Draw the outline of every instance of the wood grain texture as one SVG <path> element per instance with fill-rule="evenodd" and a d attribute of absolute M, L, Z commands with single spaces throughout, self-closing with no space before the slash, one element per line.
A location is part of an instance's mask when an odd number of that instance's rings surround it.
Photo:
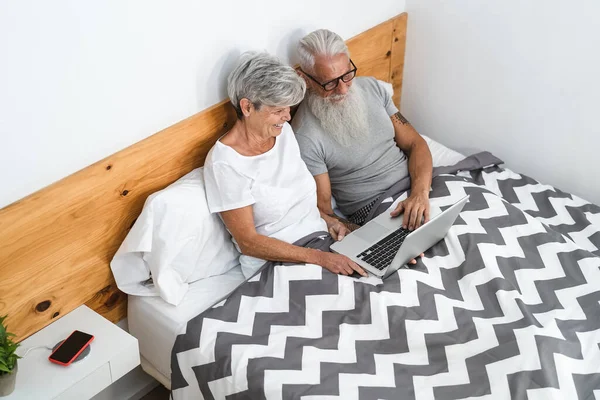
<path fill-rule="evenodd" d="M 394 20 L 389 20 L 381 24 L 348 40 L 347 43 L 352 59 L 358 69 L 357 74 L 363 76 L 371 76 L 384 81 L 391 82 L 390 76 L 391 56 L 391 39 Z"/>
<path fill-rule="evenodd" d="M 0 210 L 0 315 L 8 314 L 7 323 L 20 341 L 84 303 L 115 323 L 126 316 L 126 296 L 117 289 L 109 265 L 110 261 L 139 214 L 148 195 L 167 186 L 193 169 L 202 165 L 207 153 L 219 136 L 226 132 L 236 119 L 230 103 L 224 101 L 137 143 Z M 394 56 L 393 32 L 402 31 L 402 21 L 407 19 L 401 15 L 348 40 L 348 44 L 361 75 L 371 75 L 394 84 L 402 83 L 403 54 L 401 58 Z"/>
<path fill-rule="evenodd" d="M 391 50 L 391 61 L 390 76 L 391 82 L 394 88 L 394 92 L 393 101 L 400 110 L 401 96 L 402 92 L 403 74 L 405 56 L 407 24 L 408 15 L 404 13 L 393 19 L 393 24 Z"/>

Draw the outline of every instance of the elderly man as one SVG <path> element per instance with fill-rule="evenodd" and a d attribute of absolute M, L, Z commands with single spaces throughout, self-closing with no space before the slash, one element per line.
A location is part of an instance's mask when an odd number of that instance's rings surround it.
<path fill-rule="evenodd" d="M 429 219 L 429 193 L 432 176 L 432 158 L 427 144 L 397 109 L 390 96 L 375 78 L 369 77 L 355 78 L 357 67 L 350 58 L 348 49 L 341 37 L 330 31 L 322 29 L 312 32 L 301 40 L 298 49 L 300 60 L 300 73 L 307 82 L 307 94 L 292 121 L 303 159 L 316 181 L 318 206 L 322 213 L 334 216 L 331 206 L 332 193 L 341 210 L 352 224 L 362 225 L 369 212 L 380 196 L 395 183 L 411 174 L 411 194 L 392 211 L 392 217 L 404 213 L 403 227 L 413 230 Z"/>

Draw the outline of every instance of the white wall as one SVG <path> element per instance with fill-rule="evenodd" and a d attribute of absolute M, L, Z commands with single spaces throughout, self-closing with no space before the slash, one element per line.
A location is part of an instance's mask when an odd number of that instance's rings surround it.
<path fill-rule="evenodd" d="M 477 150 L 489 150 L 506 162 L 508 167 L 581 196 L 596 203 L 600 204 L 600 186 L 597 175 L 600 168 L 600 121 L 597 117 L 600 106 L 600 3 L 596 1 L 510 0 L 471 1 L 463 0 L 408 0 L 405 8 L 409 15 L 402 109 L 406 116 L 420 131 L 458 150 L 470 153 Z"/>
<path fill-rule="evenodd" d="M 404 0 L 305 0 L 301 2 L 276 0 L 222 1 L 181 0 L 177 1 L 140 0 L 81 1 L 75 0 L 0 0 L 0 208 L 226 98 L 225 83 L 226 77 L 238 55 L 245 50 L 266 50 L 276 54 L 286 61 L 293 61 L 293 47 L 299 38 L 313 29 L 327 27 L 348 38 L 404 11 Z"/>

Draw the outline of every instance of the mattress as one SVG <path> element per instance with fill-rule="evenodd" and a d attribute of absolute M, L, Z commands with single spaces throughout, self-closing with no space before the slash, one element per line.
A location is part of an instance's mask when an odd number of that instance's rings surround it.
<path fill-rule="evenodd" d="M 171 351 L 178 334 L 185 332 L 186 322 L 201 312 L 210 307 L 237 287 L 244 279 L 240 266 L 237 266 L 225 274 L 200 280 L 190 284 L 188 293 L 177 307 L 167 303 L 159 297 L 139 296 L 128 296 L 128 323 L 130 333 L 138 339 L 139 343 L 140 353 L 144 361 L 142 365 L 145 371 L 154 377 L 167 387 L 171 377 Z"/>

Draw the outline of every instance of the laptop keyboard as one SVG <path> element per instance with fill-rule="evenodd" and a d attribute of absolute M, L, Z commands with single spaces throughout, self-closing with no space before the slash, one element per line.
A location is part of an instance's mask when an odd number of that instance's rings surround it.
<path fill-rule="evenodd" d="M 378 269 L 381 270 L 390 265 L 407 235 L 412 232 L 403 228 L 399 228 L 356 256 L 358 258 Z"/>

